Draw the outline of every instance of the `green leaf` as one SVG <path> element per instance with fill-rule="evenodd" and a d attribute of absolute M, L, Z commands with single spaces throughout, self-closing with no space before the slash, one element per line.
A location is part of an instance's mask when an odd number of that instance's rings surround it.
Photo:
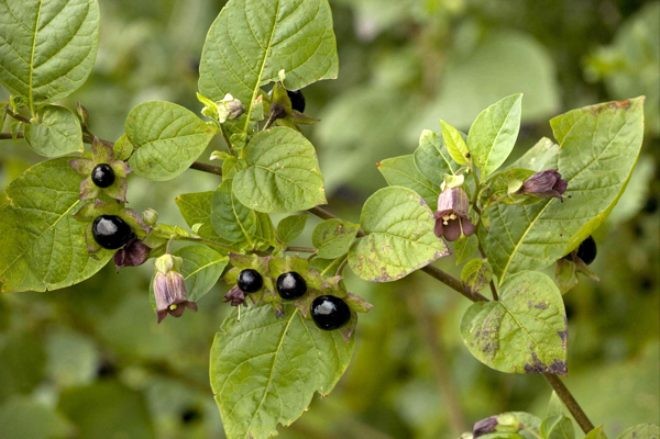
<path fill-rule="evenodd" d="M 307 218 L 307 214 L 299 214 L 286 217 L 281 220 L 280 221 L 277 226 L 277 235 L 281 242 L 288 243 L 292 241 L 296 238 L 303 232 Z"/>
<path fill-rule="evenodd" d="M 514 147 L 520 126 L 522 94 L 515 94 L 502 99 L 488 107 L 479 114 L 471 126 L 468 135 L 467 143 L 473 161 L 481 172 L 482 177 L 486 177 L 499 168 L 504 162 Z"/>
<path fill-rule="evenodd" d="M 197 301 L 208 292 L 218 281 L 229 261 L 229 258 L 206 246 L 202 245 L 191 245 L 176 250 L 174 254 L 182 258 L 183 262 L 181 272 L 184 277 L 185 282 L 188 293 L 188 298 L 192 301 Z"/>
<path fill-rule="evenodd" d="M 448 123 L 441 119 L 440 123 L 442 131 L 442 138 L 449 154 L 456 163 L 460 165 L 467 165 L 470 161 L 470 153 L 462 133 Z"/>
<path fill-rule="evenodd" d="M 97 2 L 93 0 L 26 0 L 22 1 L 0 0 L 0 81 L 12 94 L 23 97 L 34 115 L 36 103 L 48 102 L 64 98 L 80 87 L 85 81 L 92 70 L 96 55 L 98 43 L 99 11 Z"/>
<path fill-rule="evenodd" d="M 246 206 L 257 211 L 266 213 L 304 210 L 326 202 L 323 181 L 313 145 L 299 132 L 287 127 L 276 127 L 257 133 L 250 141 L 244 151 L 248 167 L 238 172 L 234 177 L 233 192 L 237 199 Z"/>
<path fill-rule="evenodd" d="M 479 258 L 469 261 L 463 268 L 460 277 L 462 282 L 472 290 L 475 291 L 479 291 L 491 281 L 492 277 L 492 270 L 486 259 Z"/>
<path fill-rule="evenodd" d="M 327 0 L 296 0 L 292 1 L 276 0 L 232 0 L 227 3 L 209 29 L 202 52 L 200 67 L 199 90 L 206 96 L 216 101 L 222 99 L 226 93 L 230 93 L 241 101 L 246 109 L 245 124 L 249 123 L 255 100 L 259 93 L 260 87 L 278 78 L 278 72 L 284 68 L 286 75 L 285 85 L 287 89 L 296 90 L 318 80 L 336 78 L 338 69 L 338 61 L 330 7 Z M 251 10 L 258 13 L 245 13 Z"/>
<path fill-rule="evenodd" d="M 428 130 L 423 130 L 419 139 L 419 144 L 413 155 L 415 164 L 422 174 L 430 181 L 439 186 L 447 175 L 453 175 L 456 166 L 452 161 L 445 146 L 443 145 L 442 138 L 435 132 Z"/>
<path fill-rule="evenodd" d="M 566 345 L 567 333 L 566 318 L 561 294 L 551 279 L 543 273 L 527 271 L 509 277 L 499 289 L 499 300 L 492 302 L 481 302 L 472 304 L 463 316 L 461 324 L 461 334 L 466 345 L 475 358 L 491 368 L 508 373 L 545 373 L 562 374 L 566 372 Z"/>
<path fill-rule="evenodd" d="M 80 176 L 69 166 L 68 159 L 62 158 L 40 163 L 30 168 L 10 184 L 4 195 L 5 201 L 0 201 L 0 271 L 1 292 L 54 290 L 78 283 L 92 276 L 106 264 L 112 255 L 111 251 L 101 250 L 93 255 L 89 255 L 85 237 L 85 229 L 91 225 L 75 220 L 72 215 L 80 205 L 79 194 Z"/>
<path fill-rule="evenodd" d="M 210 368 L 211 386 L 220 411 L 227 438 L 266 437 L 274 435 L 278 424 L 289 425 L 307 409 L 315 392 L 325 395 L 329 393 L 346 370 L 354 349 L 353 339 L 346 341 L 338 331 L 321 331 L 309 320 L 303 318 L 295 307 L 288 307 L 283 316 L 278 318 L 270 306 L 249 306 L 238 321 L 236 312 L 226 319 L 214 339 L 210 355 Z"/>
<path fill-rule="evenodd" d="M 76 115 L 65 107 L 53 105 L 47 105 L 37 110 L 36 117 L 32 123 L 25 125 L 24 130 L 24 134 L 27 141 L 35 152 L 43 156 L 50 157 L 55 157 L 64 155 L 75 152 L 81 152 L 84 150 L 80 123 Z"/>
<path fill-rule="evenodd" d="M 433 182 L 426 178 L 417 167 L 413 154 L 398 156 L 385 159 L 378 162 L 377 168 L 390 186 L 403 186 L 413 190 L 423 197 L 427 204 L 431 206 L 436 205 L 438 195 L 440 191 L 440 181 Z"/>
<path fill-rule="evenodd" d="M 540 432 L 543 439 L 574 439 L 575 433 L 571 419 L 562 415 L 548 417 L 540 424 Z"/>
<path fill-rule="evenodd" d="M 635 439 L 652 438 L 656 438 L 660 437 L 660 429 L 657 425 L 649 424 L 640 424 L 629 428 L 619 435 L 617 439 Z"/>
<path fill-rule="evenodd" d="M 391 186 L 379 190 L 369 197 L 363 206 L 360 221 L 362 228 L 366 235 L 358 239 L 348 253 L 348 265 L 362 279 L 378 282 L 385 282 L 397 280 L 441 257 L 448 255 L 449 251 L 443 241 L 434 234 L 434 216 L 424 200 L 412 190 L 398 186 Z"/>
<path fill-rule="evenodd" d="M 197 234 L 201 237 L 213 240 L 225 240 L 216 234 L 211 225 L 211 213 L 215 191 L 200 192 L 181 194 L 176 197 L 175 201 L 184 219 L 189 226 L 197 228 Z"/>
<path fill-rule="evenodd" d="M 232 193 L 232 185 L 233 180 L 224 180 L 215 192 L 212 201 L 211 217 L 210 217 L 213 228 L 218 235 L 229 242 L 237 244 L 246 244 L 251 246 L 257 227 L 257 222 L 256 213 L 239 202 Z"/>
<path fill-rule="evenodd" d="M 487 211 L 490 221 L 488 231 L 482 230 L 480 234 L 484 248 L 496 276 L 502 281 L 511 274 L 523 270 L 545 268 L 577 246 L 603 222 L 620 197 L 631 174 L 639 154 L 643 135 L 643 97 L 627 101 L 613 102 L 581 108 L 554 118 L 551 122 L 554 134 L 561 148 L 556 159 L 556 166 L 568 185 L 563 202 L 557 199 L 545 199 L 530 205 L 495 205 Z"/>
<path fill-rule="evenodd" d="M 349 250 L 361 226 L 357 224 L 335 218 L 321 221 L 315 228 L 312 235 L 312 242 L 317 251 L 318 258 L 331 259 L 338 258 L 345 255 Z"/>
<path fill-rule="evenodd" d="M 128 139 L 135 149 L 128 162 L 135 174 L 157 181 L 170 180 L 182 173 L 202 154 L 217 131 L 216 127 L 201 120 L 195 114 L 183 107 L 173 103 L 162 101 L 153 101 L 140 104 L 130 111 L 125 122 L 125 129 Z"/>

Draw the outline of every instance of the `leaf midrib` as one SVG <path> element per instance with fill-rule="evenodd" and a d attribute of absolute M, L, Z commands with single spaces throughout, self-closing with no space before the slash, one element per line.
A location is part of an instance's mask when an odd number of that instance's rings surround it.
<path fill-rule="evenodd" d="M 28 104 L 30 109 L 30 113 L 34 116 L 33 88 L 34 64 L 34 60 L 36 52 L 36 45 L 38 25 L 40 19 L 40 15 L 43 2 L 43 0 L 38 0 L 38 3 L 33 27 L 30 53 L 30 57 L 28 75 Z"/>
<path fill-rule="evenodd" d="M 267 43 L 264 52 L 259 71 L 254 84 L 251 97 L 248 106 L 243 132 L 247 132 L 251 118 L 251 114 L 253 110 L 254 101 L 259 90 L 264 70 L 270 51 L 272 47 L 272 43 L 278 23 L 278 17 L 280 6 L 280 0 L 276 1 L 274 18 L 273 23 Z"/>

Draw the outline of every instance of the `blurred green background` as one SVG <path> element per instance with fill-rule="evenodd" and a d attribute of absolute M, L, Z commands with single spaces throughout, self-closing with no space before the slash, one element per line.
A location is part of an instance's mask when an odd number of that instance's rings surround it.
<path fill-rule="evenodd" d="M 374 167 L 377 160 L 413 151 L 421 128 L 438 130 L 440 117 L 465 130 L 480 109 L 506 95 L 524 91 L 523 123 L 516 154 L 550 133 L 548 118 L 568 109 L 607 100 L 646 94 L 646 135 L 644 151 L 628 189 L 606 224 L 595 234 L 599 254 L 592 268 L 602 281 L 582 278 L 579 286 L 565 296 L 570 330 L 568 384 L 594 422 L 612 435 L 637 422 L 659 423 L 659 231 L 657 170 L 660 133 L 660 2 L 600 0 L 332 0 L 340 61 L 340 79 L 315 84 L 306 89 L 307 113 L 322 120 L 306 131 L 318 148 L 333 211 L 357 221 L 360 205 L 372 191 L 385 184 Z M 151 264 L 117 273 L 111 265 L 90 280 L 72 288 L 48 294 L 25 293 L 0 296 L 0 438 L 222 438 L 222 428 L 208 383 L 208 352 L 214 332 L 230 307 L 220 302 L 227 287 L 221 284 L 199 302 L 200 312 L 157 324 L 149 298 Z M 356 357 L 331 397 L 315 399 L 309 411 L 290 428 L 280 430 L 283 438 L 452 438 L 483 417 L 509 410 L 527 410 L 542 417 L 551 391 L 540 376 L 509 376 L 486 368 L 471 357 L 461 342 L 457 328 L 468 301 L 420 273 L 397 282 L 375 286 L 349 277 L 349 287 L 376 306 L 359 320 Z M 123 120 L 131 107 L 149 99 L 167 99 L 199 111 L 195 97 L 198 60 L 205 33 L 224 2 L 205 0 L 100 0 L 102 19 L 100 48 L 96 68 L 88 83 L 66 103 L 82 102 L 89 110 L 92 130 L 101 137 L 115 140 L 122 132 Z M 191 170 L 173 181 L 157 184 L 131 177 L 129 195 L 131 208 L 157 208 L 163 222 L 183 224 L 172 200 L 176 194 L 215 188 L 217 178 Z M 0 148 L 0 188 L 38 159 L 22 142 L 2 141 Z M 440 265 L 456 273 L 453 260 Z M 303 244 L 316 221 L 309 220 Z"/>

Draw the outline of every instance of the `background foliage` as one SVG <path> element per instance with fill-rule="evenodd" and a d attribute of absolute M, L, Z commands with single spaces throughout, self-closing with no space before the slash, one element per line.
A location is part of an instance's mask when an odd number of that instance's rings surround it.
<path fill-rule="evenodd" d="M 339 80 L 317 83 L 305 90 L 309 114 L 323 121 L 307 130 L 318 147 L 329 203 L 346 218 L 358 222 L 360 204 L 384 182 L 375 165 L 379 159 L 413 152 L 420 128 L 438 129 L 439 117 L 465 131 L 477 112 L 501 97 L 523 91 L 523 122 L 516 157 L 540 137 L 552 135 L 546 119 L 565 110 L 590 103 L 645 94 L 647 124 L 644 151 L 625 196 L 595 236 L 600 254 L 592 267 L 602 282 L 585 279 L 565 297 L 569 329 L 569 385 L 596 424 L 613 434 L 641 421 L 659 423 L 658 333 L 658 184 L 655 177 L 658 162 L 660 79 L 660 3 L 636 1 L 500 0 L 337 0 L 332 3 L 340 60 Z M 118 275 L 110 265 L 91 280 L 54 294 L 24 293 L 0 296 L 0 414 L 4 437 L 105 437 L 124 431 L 128 437 L 217 437 L 223 432 L 208 383 L 208 348 L 228 306 L 220 304 L 227 287 L 220 285 L 200 301 L 200 312 L 156 324 L 148 299 L 150 267 L 125 270 Z M 479 418 L 508 410 L 527 410 L 543 416 L 550 391 L 540 377 L 504 375 L 482 366 L 472 358 L 460 340 L 460 317 L 470 303 L 417 273 L 394 283 L 376 285 L 349 278 L 348 285 L 376 306 L 359 320 L 354 360 L 330 399 L 316 398 L 307 414 L 281 435 L 286 438 L 367 437 L 450 437 L 459 424 L 463 429 Z M 93 131 L 112 140 L 120 134 L 129 109 L 146 100 L 170 100 L 195 111 L 198 61 L 205 33 L 223 2 L 101 0 L 101 31 L 97 63 L 90 79 L 67 103 L 83 102 L 89 111 Z M 132 175 L 128 195 L 132 208 L 156 207 L 164 222 L 184 224 L 171 200 L 178 194 L 215 188 L 216 178 L 189 170 L 173 180 L 155 184 Z M 22 142 L 3 141 L 0 150 L 0 186 L 4 187 L 37 159 Z M 300 242 L 309 241 L 315 221 L 308 220 Z M 451 260 L 443 268 L 456 272 Z"/>

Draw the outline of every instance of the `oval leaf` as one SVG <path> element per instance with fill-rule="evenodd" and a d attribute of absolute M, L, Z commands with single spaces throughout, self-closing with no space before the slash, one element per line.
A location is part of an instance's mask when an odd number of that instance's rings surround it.
<path fill-rule="evenodd" d="M 210 27 L 202 52 L 200 64 L 199 90 L 214 101 L 219 101 L 228 93 L 239 99 L 246 108 L 246 125 L 250 120 L 254 100 L 257 96 L 261 86 L 278 78 L 278 72 L 284 68 L 286 75 L 285 86 L 289 89 L 296 90 L 318 80 L 336 78 L 338 69 L 338 61 L 330 8 L 327 0 L 230 0 Z M 247 15 L 246 11 L 259 11 Z"/>
<path fill-rule="evenodd" d="M 257 228 L 257 222 L 256 213 L 240 203 L 232 193 L 232 180 L 224 180 L 213 195 L 211 213 L 211 223 L 216 233 L 224 239 L 232 243 L 246 243 L 251 246 Z"/>
<path fill-rule="evenodd" d="M 248 167 L 238 172 L 234 177 L 233 192 L 237 199 L 246 206 L 257 211 L 266 213 L 304 210 L 326 202 L 323 181 L 313 145 L 299 132 L 287 127 L 277 127 L 257 133 L 245 147 L 245 157 Z"/>
<path fill-rule="evenodd" d="M 210 290 L 217 282 L 229 261 L 229 258 L 206 246 L 202 245 L 191 245 L 178 249 L 173 253 L 183 259 L 181 270 L 188 292 L 188 298 L 192 301 L 197 301 Z"/>
<path fill-rule="evenodd" d="M 292 215 L 284 218 L 277 224 L 277 235 L 281 242 L 286 243 L 292 242 L 295 239 L 303 232 L 307 218 L 307 214 L 302 214 Z"/>
<path fill-rule="evenodd" d="M 358 224 L 351 223 L 337 218 L 332 218 L 321 222 L 315 228 L 312 235 L 312 242 L 317 251 L 318 258 L 332 259 L 344 256 L 349 250 L 360 228 Z"/>
<path fill-rule="evenodd" d="M 196 233 L 201 237 L 213 240 L 222 240 L 213 229 L 211 225 L 211 214 L 213 199 L 215 191 L 207 191 L 203 192 L 187 193 L 178 195 L 175 199 L 177 206 L 188 226 L 196 228 Z"/>
<path fill-rule="evenodd" d="M 51 105 L 47 105 L 37 111 L 37 117 L 35 121 L 25 126 L 24 131 L 25 138 L 35 152 L 43 156 L 50 157 L 55 157 L 64 155 L 75 152 L 82 152 L 84 148 L 83 146 L 82 131 L 79 120 L 76 115 L 65 107 Z"/>
<path fill-rule="evenodd" d="M 90 74 L 95 60 L 98 43 L 99 11 L 97 2 L 93 0 L 23 0 L 19 1 L 7 0 L 0 0 L 0 82 L 14 94 L 23 97 L 34 114 L 35 103 L 51 101 L 66 97 L 81 86 Z"/>
<path fill-rule="evenodd" d="M 561 294 L 551 279 L 543 273 L 527 271 L 519 273 L 511 277 L 501 286 L 499 300 L 492 302 L 480 302 L 472 304 L 463 316 L 461 324 L 461 334 L 466 345 L 474 357 L 491 368 L 508 373 L 544 373 L 561 374 L 566 373 L 566 347 L 567 331 L 565 311 Z"/>
<path fill-rule="evenodd" d="M 128 139 L 135 149 L 129 160 L 129 164 L 136 174 L 152 180 L 160 181 L 172 179 L 186 170 L 202 153 L 206 148 L 216 132 L 217 128 L 204 122 L 193 113 L 185 108 L 173 103 L 161 101 L 153 101 L 141 104 L 131 110 L 127 117 L 125 124 L 125 129 Z"/>
<path fill-rule="evenodd" d="M 511 274 L 523 270 L 545 268 L 575 248 L 603 222 L 621 195 L 636 163 L 643 137 L 643 97 L 627 101 L 613 102 L 578 109 L 552 119 L 551 124 L 560 148 L 558 157 L 548 159 L 550 163 L 554 161 L 563 179 L 568 180 L 568 188 L 561 203 L 559 199 L 545 199 L 530 205 L 496 205 L 487 211 L 490 221 L 489 229 L 482 236 L 483 246 L 496 276 L 502 281 Z"/>
<path fill-rule="evenodd" d="M 348 264 L 355 273 L 363 279 L 378 282 L 385 282 L 397 280 L 443 256 L 449 255 L 449 251 L 443 241 L 434 234 L 434 216 L 424 200 L 413 190 L 398 186 L 390 186 L 375 192 L 364 204 L 361 215 L 361 225 L 366 236 L 358 238 L 348 255 Z"/>
<path fill-rule="evenodd" d="M 79 187 L 81 178 L 69 165 L 69 159 L 61 158 L 40 163 L 30 168 L 10 184 L 0 203 L 0 268 L 1 292 L 54 290 L 78 283 L 92 276 L 106 264 L 112 255 L 112 251 L 102 250 L 93 255 L 89 255 L 84 230 L 91 225 L 77 221 L 72 215 L 79 206 Z"/>
<path fill-rule="evenodd" d="M 388 184 L 392 186 L 403 186 L 411 189 L 418 193 L 430 205 L 435 205 L 440 189 L 440 181 L 434 183 L 424 176 L 415 163 L 415 156 L 412 154 L 393 157 L 382 160 L 377 163 L 377 168 Z"/>
<path fill-rule="evenodd" d="M 467 143 L 473 161 L 480 170 L 484 178 L 499 168 L 504 162 L 514 147 L 520 126 L 522 94 L 515 94 L 502 99 L 488 107 L 479 114 L 471 126 L 468 135 Z"/>
<path fill-rule="evenodd" d="M 289 307 L 283 316 L 278 318 L 270 306 L 249 306 L 238 321 L 236 312 L 227 318 L 216 335 L 211 350 L 210 370 L 211 384 L 220 412 L 227 437 L 232 438 L 254 437 L 259 438 L 275 435 L 277 424 L 289 425 L 301 415 L 309 405 L 315 392 L 325 395 L 330 392 L 346 369 L 351 358 L 354 346 L 353 339 L 345 340 L 339 331 L 321 331 L 309 320 L 303 318 L 295 307 Z"/>

